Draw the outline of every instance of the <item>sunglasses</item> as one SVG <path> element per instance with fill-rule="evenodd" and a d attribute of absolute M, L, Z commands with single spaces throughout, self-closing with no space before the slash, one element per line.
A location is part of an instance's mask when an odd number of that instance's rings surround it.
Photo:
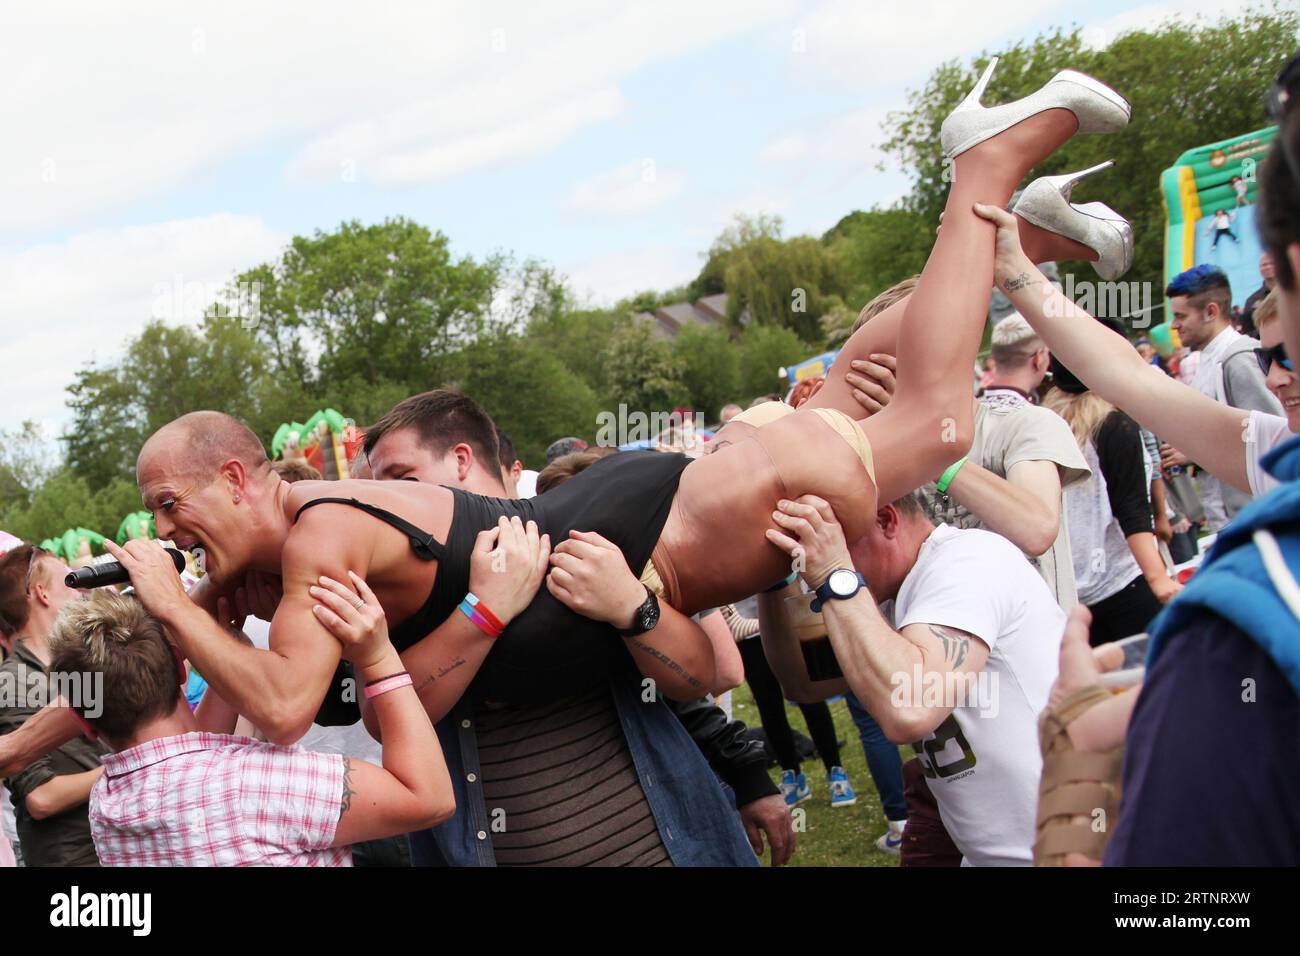
<path fill-rule="evenodd" d="M 1283 342 L 1269 348 L 1259 347 L 1254 350 L 1261 369 L 1266 377 L 1275 361 L 1288 371 L 1293 371 L 1293 363 L 1288 357 Z"/>

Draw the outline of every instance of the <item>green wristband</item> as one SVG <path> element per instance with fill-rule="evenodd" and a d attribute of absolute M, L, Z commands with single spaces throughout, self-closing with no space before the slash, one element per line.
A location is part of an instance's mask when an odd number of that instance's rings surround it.
<path fill-rule="evenodd" d="M 947 468 L 938 481 L 936 487 L 939 494 L 946 495 L 949 487 L 957 474 L 967 461 L 969 456 L 963 456 Z"/>

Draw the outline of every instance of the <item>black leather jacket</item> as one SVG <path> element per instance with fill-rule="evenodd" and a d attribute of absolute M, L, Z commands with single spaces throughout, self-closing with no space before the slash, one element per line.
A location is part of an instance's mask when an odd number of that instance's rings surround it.
<path fill-rule="evenodd" d="M 740 721 L 728 719 L 724 711 L 708 699 L 680 702 L 664 698 L 667 705 L 676 715 L 717 774 L 735 791 L 737 808 L 742 807 L 755 800 L 780 793 L 767 772 L 768 755 L 762 743 L 748 738 L 746 725 Z"/>

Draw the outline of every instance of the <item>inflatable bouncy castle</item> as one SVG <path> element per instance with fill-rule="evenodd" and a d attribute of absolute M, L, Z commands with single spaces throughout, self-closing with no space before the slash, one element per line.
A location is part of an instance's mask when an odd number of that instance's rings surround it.
<path fill-rule="evenodd" d="M 273 437 L 271 446 L 272 458 L 302 459 L 320 471 L 324 478 L 333 480 L 349 478 L 349 464 L 361 450 L 363 435 L 351 419 L 347 419 L 334 409 L 325 409 L 317 412 L 304 423 L 292 422 L 282 424 Z"/>
<path fill-rule="evenodd" d="M 1257 170 L 1277 133 L 1276 126 L 1187 150 L 1160 177 L 1166 216 L 1164 285 L 1191 266 L 1207 263 L 1220 267 L 1230 279 L 1234 305 L 1240 305 L 1260 286 L 1259 263 L 1261 251 L 1254 219 L 1258 185 Z"/>

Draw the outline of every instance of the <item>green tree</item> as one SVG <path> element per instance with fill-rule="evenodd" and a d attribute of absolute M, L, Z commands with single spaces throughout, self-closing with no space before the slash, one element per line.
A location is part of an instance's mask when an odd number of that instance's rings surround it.
<path fill-rule="evenodd" d="M 826 293 L 836 291 L 833 265 L 826 246 L 812 237 L 802 236 L 784 239 L 780 217 L 760 216 L 756 218 L 737 216 L 736 220 L 714 242 L 702 271 L 690 288 L 693 297 L 724 290 L 728 293 L 728 319 L 736 329 L 741 328 L 743 315 L 748 312 L 748 321 L 757 325 L 777 325 L 789 328 L 806 340 L 820 339 L 819 317 L 824 310 Z"/>
<path fill-rule="evenodd" d="M 621 324 L 615 331 L 605 351 L 605 359 L 608 391 L 600 397 L 605 409 L 614 411 L 620 403 L 626 404 L 629 410 L 648 413 L 668 412 L 689 402 L 690 394 L 682 379 L 682 364 L 669 341 L 658 337 L 650 322 L 635 321 Z"/>
<path fill-rule="evenodd" d="M 843 218 L 821 238 L 827 247 L 838 289 L 842 290 L 843 309 L 855 315 L 872 298 L 902 279 L 920 272 L 933 245 L 934 233 L 920 214 L 904 206 L 853 212 Z M 823 310 L 823 329 L 827 324 L 827 315 L 834 307 Z M 831 323 L 838 328 L 838 319 Z"/>
<path fill-rule="evenodd" d="M 1295 49 L 1300 13 L 1276 5 L 1270 10 L 1253 10 L 1209 24 L 1168 21 L 1152 29 L 1126 32 L 1103 50 L 1085 47 L 1080 29 L 1056 30 L 998 51 L 1001 60 L 983 100 L 989 104 L 1003 103 L 1032 92 L 1062 68 L 1074 68 L 1098 77 L 1122 93 L 1133 106 L 1133 120 L 1125 130 L 1111 136 L 1076 136 L 1030 173 L 1030 177 L 1079 170 L 1114 157 L 1117 168 L 1079 184 L 1073 202 L 1105 201 L 1131 220 L 1137 240 L 1132 276 L 1156 280 L 1161 274 L 1164 215 L 1158 175 L 1188 148 L 1268 126 L 1263 95 L 1268 83 Z M 909 93 L 907 108 L 888 117 L 886 150 L 913 174 L 913 187 L 905 204 L 932 229 L 943 206 L 951 173 L 938 145 L 941 122 L 970 89 L 990 57 L 983 53 L 968 66 L 952 60 L 936 69 L 922 89 Z M 1069 271 L 1083 268 L 1082 264 L 1069 264 Z"/>
<path fill-rule="evenodd" d="M 452 256 L 445 235 L 401 217 L 369 227 L 355 221 L 342 223 L 336 231 L 294 238 L 279 260 L 239 275 L 235 284 L 259 288 L 256 336 L 264 345 L 276 374 L 297 381 L 305 392 L 326 395 L 331 383 L 357 379 L 368 384 L 398 382 L 416 390 L 439 378 L 442 359 L 472 341 L 490 318 L 489 308 L 507 263 L 499 258 L 483 263 Z"/>
<path fill-rule="evenodd" d="M 545 449 L 554 439 L 571 434 L 592 437 L 601 403 L 590 387 L 567 368 L 541 344 L 523 336 L 508 333 L 480 339 L 458 356 L 457 364 L 461 369 L 452 383 L 480 403 L 511 438 L 523 462 L 539 469 L 545 461 Z"/>
<path fill-rule="evenodd" d="M 774 391 L 785 392 L 786 383 L 779 370 L 811 356 L 816 351 L 788 329 L 774 326 L 761 326 L 747 329 L 742 339 L 740 394 L 740 404 L 748 404 L 748 399 Z"/>
<path fill-rule="evenodd" d="M 689 406 L 703 414 L 707 422 L 715 422 L 723 405 L 741 398 L 741 350 L 724 328 L 689 324 L 683 327 L 673 342 L 673 350 L 681 367 L 681 380 L 689 395 Z"/>

